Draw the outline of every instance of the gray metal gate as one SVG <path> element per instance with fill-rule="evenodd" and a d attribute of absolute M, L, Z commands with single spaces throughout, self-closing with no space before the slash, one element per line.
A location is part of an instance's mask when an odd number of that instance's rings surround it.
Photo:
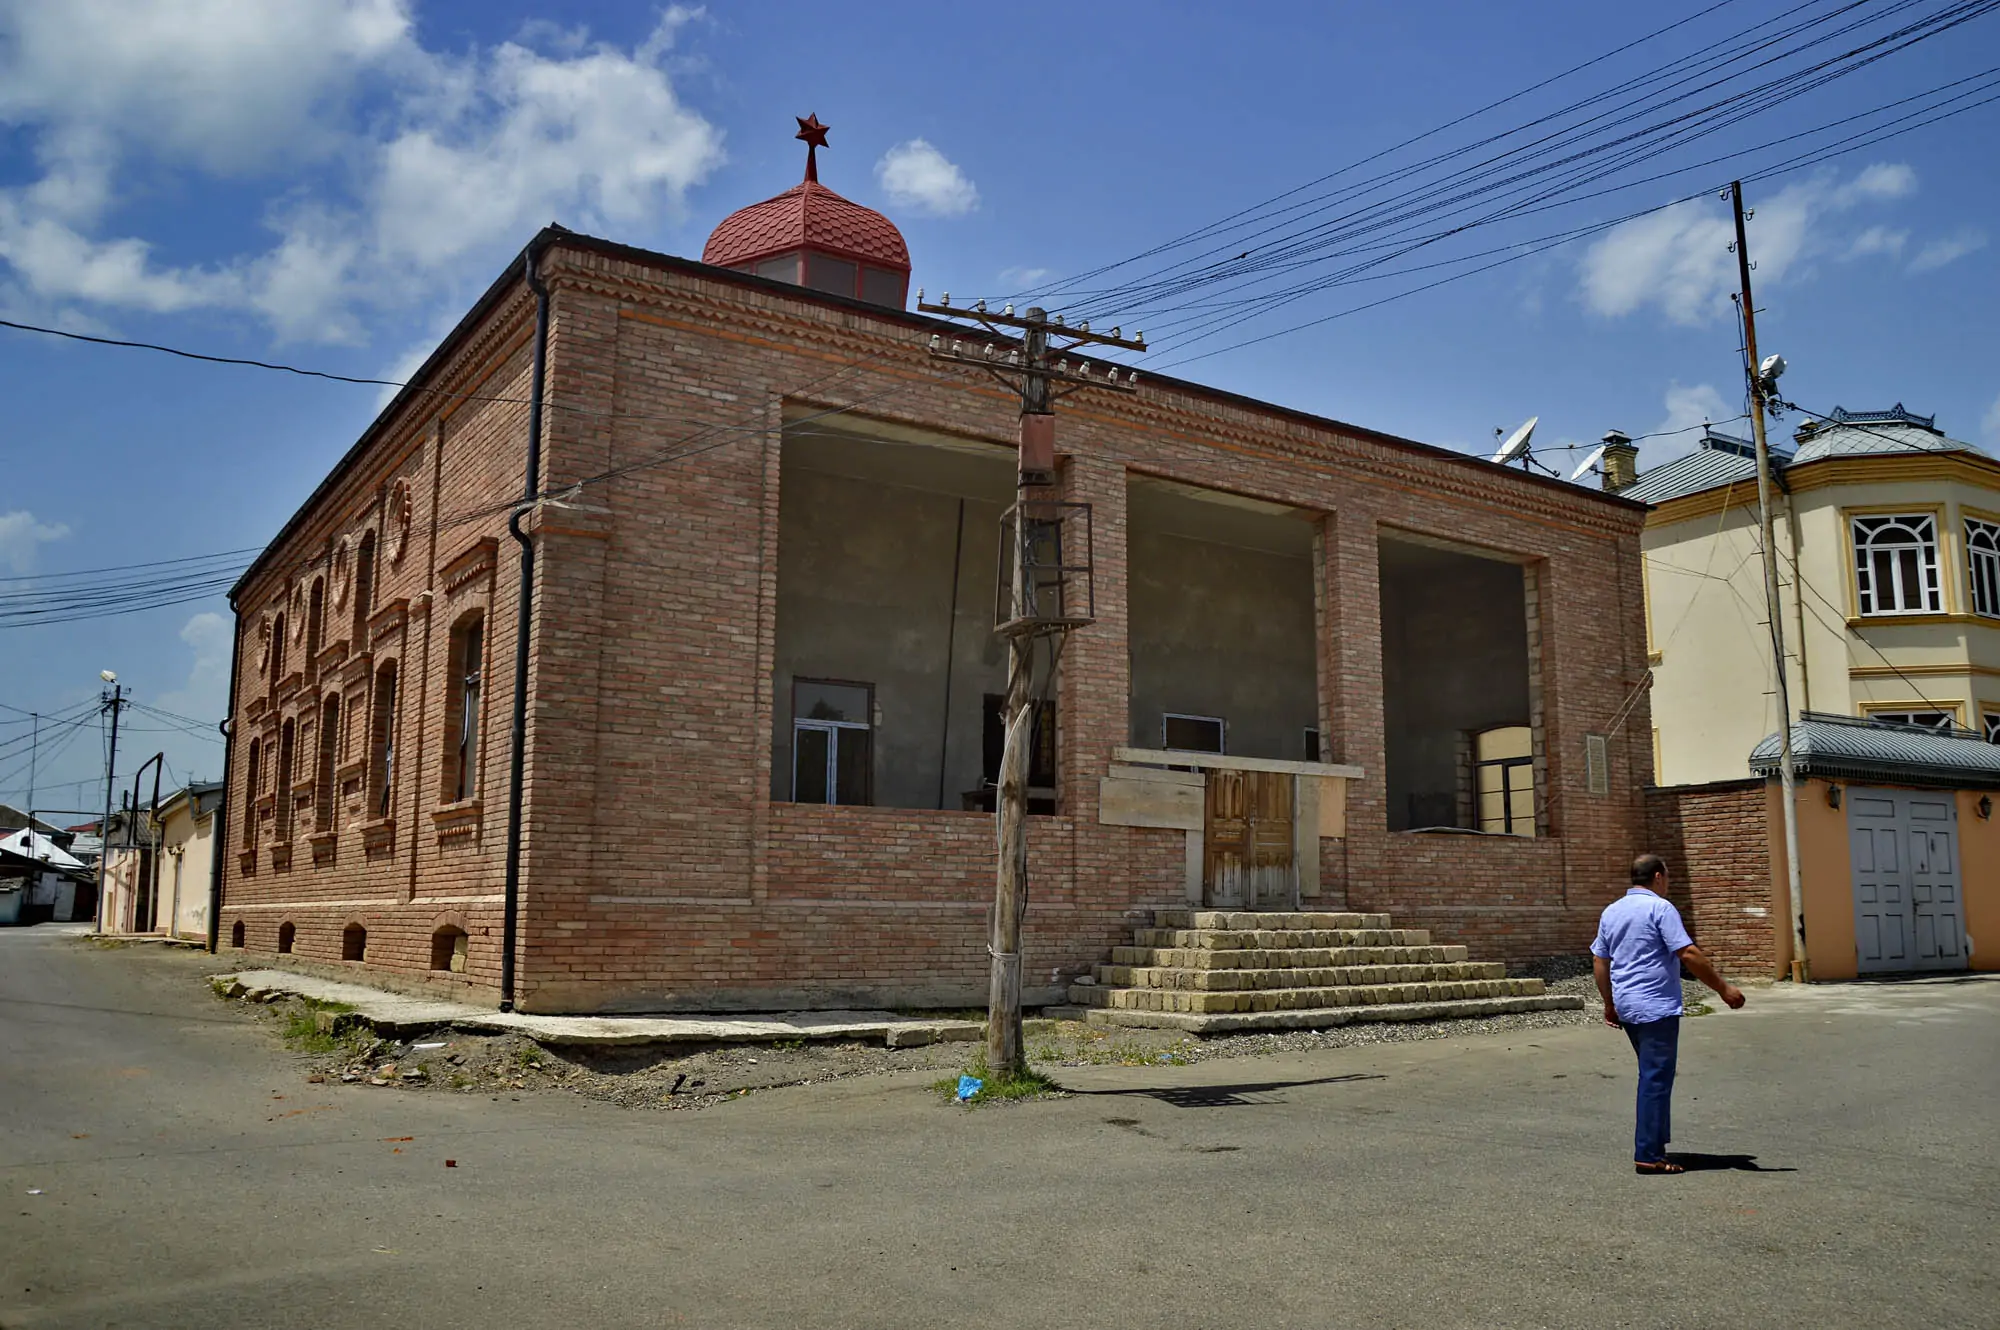
<path fill-rule="evenodd" d="M 1859 974 L 1967 968 L 1956 835 L 1956 804 L 1953 794 L 1889 789 L 1849 788 L 1847 800 L 1855 909 L 1857 964 Z"/>

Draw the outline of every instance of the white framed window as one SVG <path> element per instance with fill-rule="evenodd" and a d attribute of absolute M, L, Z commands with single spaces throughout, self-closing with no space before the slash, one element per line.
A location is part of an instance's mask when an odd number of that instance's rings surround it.
<path fill-rule="evenodd" d="M 815 804 L 864 805 L 872 803 L 872 684 L 798 678 L 794 683 L 793 727 L 793 802 Z"/>
<path fill-rule="evenodd" d="M 1928 514 L 1857 516 L 1851 519 L 1855 553 L 1858 607 L 1862 616 L 1942 612 L 1935 516 Z"/>
<path fill-rule="evenodd" d="M 1982 616 L 2000 618 L 2000 524 L 1973 518 L 1965 518 L 1965 533 L 1972 612 Z"/>
<path fill-rule="evenodd" d="M 1898 710 L 1894 711 L 1872 711 L 1867 713 L 1867 718 L 1874 721 L 1948 731 L 1956 728 L 1956 716 L 1954 712 L 1938 710 Z"/>
<path fill-rule="evenodd" d="M 1163 712 L 1161 720 L 1161 745 L 1163 749 L 1219 754 L 1226 753 L 1226 721 L 1222 718 Z"/>
<path fill-rule="evenodd" d="M 1983 734 L 1988 743 L 2000 744 L 2000 711 L 1986 711 L 1983 715 Z"/>

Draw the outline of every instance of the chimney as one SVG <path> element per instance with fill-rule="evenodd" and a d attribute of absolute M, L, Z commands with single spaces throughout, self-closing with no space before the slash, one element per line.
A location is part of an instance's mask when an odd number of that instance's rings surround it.
<path fill-rule="evenodd" d="M 1616 492 L 1632 485 L 1637 479 L 1638 448 L 1624 432 L 1615 429 L 1603 435 L 1602 486 L 1607 491 Z"/>

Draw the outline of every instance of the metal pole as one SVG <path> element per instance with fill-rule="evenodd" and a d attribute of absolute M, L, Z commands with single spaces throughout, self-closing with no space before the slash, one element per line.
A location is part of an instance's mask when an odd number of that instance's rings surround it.
<path fill-rule="evenodd" d="M 31 713 L 34 729 L 31 744 L 31 758 L 28 785 L 28 807 L 32 809 L 35 802 L 35 790 L 39 742 L 39 713 Z M 29 832 L 34 835 L 34 829 L 31 821 Z"/>
<path fill-rule="evenodd" d="M 1786 861 L 1791 921 L 1791 977 L 1801 983 L 1809 977 L 1806 961 L 1796 798 L 1796 783 L 1782 613 L 1771 498 L 1772 478 L 1766 435 L 1764 386 L 1760 374 L 1741 182 L 1731 184 L 1745 345 L 1746 368 L 1751 398 L 1751 415 L 1756 458 L 1764 575 L 1781 750 L 1781 780 Z"/>
<path fill-rule="evenodd" d="M 100 848 L 97 890 L 94 915 L 94 929 L 103 932 L 103 912 L 107 881 L 109 842 L 109 826 L 115 789 L 115 763 L 119 713 L 122 706 L 122 685 L 113 682 L 112 695 L 107 704 L 111 711 L 104 811 L 99 830 Z"/>

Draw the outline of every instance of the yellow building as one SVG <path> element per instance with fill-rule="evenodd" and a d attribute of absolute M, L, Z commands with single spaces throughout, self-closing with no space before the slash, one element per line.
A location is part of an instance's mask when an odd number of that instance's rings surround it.
<path fill-rule="evenodd" d="M 1800 428 L 1791 454 L 1774 453 L 1776 534 L 1791 703 L 1795 714 L 1807 710 L 1969 730 L 2000 743 L 2000 462 L 1898 406 L 1887 412 L 1834 412 L 1832 420 Z M 1642 538 L 1652 689 L 1656 783 L 1677 786 L 1743 778 L 1752 748 L 1779 726 L 1771 685 L 1754 461 L 1749 443 L 1710 431 L 1696 452 L 1648 472 L 1620 493 L 1655 505 Z"/>
<path fill-rule="evenodd" d="M 1791 717 L 1780 718 L 1774 696 L 1754 452 L 1749 442 L 1710 431 L 1695 452 L 1617 486 L 1619 494 L 1653 504 L 1642 539 L 1656 772 L 1649 831 L 1684 899 L 1697 940 L 1746 972 L 1792 972 L 1791 914 L 1779 791 L 1781 723 L 1791 726 L 1797 787 L 1806 975 L 1824 979 L 1917 971 L 2000 968 L 2000 835 L 1993 817 L 2000 775 L 2000 462 L 1898 406 L 1886 412 L 1843 412 L 1797 430 L 1792 450 L 1773 453 L 1775 535 Z M 1631 444 L 1614 437 L 1606 454 L 1608 481 L 1630 477 Z"/>

